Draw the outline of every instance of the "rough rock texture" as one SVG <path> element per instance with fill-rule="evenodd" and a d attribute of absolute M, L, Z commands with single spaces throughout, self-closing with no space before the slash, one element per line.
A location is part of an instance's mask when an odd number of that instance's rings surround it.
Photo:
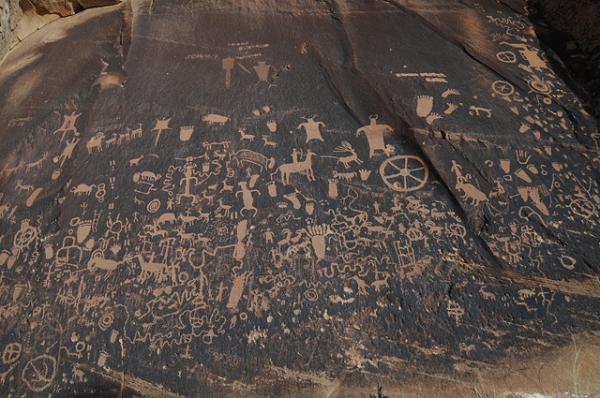
<path fill-rule="evenodd" d="M 20 9 L 18 0 L 8 0 L 0 3 L 0 60 L 2 60 L 10 48 L 14 37 L 14 31 L 21 11 Z"/>
<path fill-rule="evenodd" d="M 107 6 L 118 4 L 121 0 L 82 0 L 78 1 L 60 0 L 4 0 L 0 5 L 0 62 L 9 50 L 20 41 L 24 39 L 43 26 L 61 17 L 74 15 L 75 13 L 88 8 Z"/>
<path fill-rule="evenodd" d="M 49 13 L 58 14 L 62 16 L 68 16 L 73 15 L 81 10 L 96 7 L 108 6 L 118 4 L 121 0 L 30 0 L 36 7 Z"/>
<path fill-rule="evenodd" d="M 541 10 L 548 21 L 553 25 L 572 36 L 577 41 L 584 51 L 590 54 L 600 52 L 600 27 L 597 22 L 600 18 L 600 3 L 596 0 L 584 0 L 573 3 L 568 3 L 555 0 L 538 0 L 537 3 L 541 6 Z"/>
<path fill-rule="evenodd" d="M 573 72 L 575 77 L 585 88 L 591 96 L 597 113 L 600 114 L 600 23 L 600 2 L 596 0 L 589 0 L 579 1 L 572 4 L 555 0 L 538 0 L 535 4 L 539 5 L 545 19 L 554 27 L 572 36 L 584 54 L 568 54 L 576 47 L 573 42 L 568 43 L 568 47 L 562 58 Z"/>
<path fill-rule="evenodd" d="M 295 396 L 368 397 L 382 387 L 381 396 L 526 396 L 525 392 L 598 394 L 600 302 L 600 203 L 598 134 L 591 104 L 555 58 L 546 54 L 537 37 L 539 11 L 518 0 L 460 0 L 195 2 L 137 0 L 83 12 L 47 25 L 13 48 L 0 67 L 0 396 Z"/>

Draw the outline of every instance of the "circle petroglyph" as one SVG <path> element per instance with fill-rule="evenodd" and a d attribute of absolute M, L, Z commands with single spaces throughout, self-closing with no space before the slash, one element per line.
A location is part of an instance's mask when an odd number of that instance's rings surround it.
<path fill-rule="evenodd" d="M 21 230 L 16 233 L 14 239 L 14 246 L 20 249 L 24 249 L 34 240 L 37 235 L 37 229 L 36 229 L 24 221 Z"/>
<path fill-rule="evenodd" d="M 517 59 L 516 60 L 516 56 L 513 52 L 509 51 L 503 51 L 505 52 L 500 52 L 496 54 L 496 56 L 501 62 L 508 63 L 515 63 Z"/>
<path fill-rule="evenodd" d="M 385 160 L 381 165 L 379 171 L 384 183 L 396 191 L 401 192 L 410 192 L 422 188 L 427 181 L 429 172 L 423 160 L 416 156 L 408 155 L 400 155 Z"/>
<path fill-rule="evenodd" d="M 551 88 L 549 84 L 541 80 L 534 79 L 534 80 L 529 81 L 528 85 L 532 90 L 541 94 L 548 94 L 552 91 Z"/>
<path fill-rule="evenodd" d="M 319 296 L 315 289 L 311 288 L 307 290 L 304 293 L 305 298 L 310 301 L 313 302 L 317 300 Z"/>
<path fill-rule="evenodd" d="M 29 361 L 23 369 L 22 375 L 22 379 L 31 390 L 36 392 L 40 392 L 50 386 L 57 373 L 56 359 L 48 355 L 41 355 Z"/>
<path fill-rule="evenodd" d="M 566 269 L 571 270 L 575 269 L 576 259 L 573 257 L 567 255 L 563 255 L 559 257 L 559 261 L 560 261 L 562 266 Z"/>
<path fill-rule="evenodd" d="M 147 209 L 149 213 L 153 213 L 157 212 L 160 208 L 161 207 L 161 203 L 159 199 L 154 199 L 148 203 L 147 208 Z"/>
<path fill-rule="evenodd" d="M 111 313 L 106 313 L 98 320 L 98 325 L 102 330 L 106 330 L 113 324 L 114 320 L 114 315 Z"/>
<path fill-rule="evenodd" d="M 22 351 L 22 345 L 18 343 L 9 343 L 4 349 L 2 356 L 2 360 L 3 364 L 11 364 L 15 362 L 20 358 Z"/>
<path fill-rule="evenodd" d="M 494 92 L 500 95 L 506 96 L 510 95 L 514 93 L 514 86 L 508 82 L 500 80 L 497 81 L 496 81 L 492 84 L 492 88 Z"/>

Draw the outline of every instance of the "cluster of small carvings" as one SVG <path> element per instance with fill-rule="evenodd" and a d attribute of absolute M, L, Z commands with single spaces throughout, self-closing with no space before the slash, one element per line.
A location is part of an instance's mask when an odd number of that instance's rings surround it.
<path fill-rule="evenodd" d="M 369 352 L 369 358 L 445 355 L 477 360 L 511 346 L 541 344 L 535 324 L 543 323 L 548 333 L 563 333 L 571 321 L 568 309 L 597 305 L 597 298 L 547 285 L 522 281 L 506 286 L 472 270 L 500 265 L 531 277 L 582 278 L 592 274 L 590 263 L 598 255 L 600 189 L 590 167 L 599 163 L 598 134 L 591 134 L 585 146 L 569 146 L 573 128 L 566 110 L 557 105 L 558 99 L 589 118 L 580 102 L 551 70 L 522 19 L 486 14 L 488 25 L 498 27 L 496 60 L 521 73 L 528 92 L 496 76 L 478 96 L 466 95 L 451 71 L 404 70 L 390 74 L 395 81 L 417 88 L 406 104 L 420 128 L 413 129 L 422 152 L 392 137 L 394 122 L 374 114 L 363 124 L 349 129 L 331 116 L 280 108 L 268 99 L 245 114 L 218 104 L 206 104 L 212 112 L 176 113 L 135 115 L 132 123 L 102 120 L 88 129 L 81 127 L 88 111 L 74 101 L 35 127 L 29 118 L 12 119 L 12 130 L 37 128 L 44 144 L 34 148 L 35 161 L 10 156 L 0 166 L 0 321 L 15 331 L 1 336 L 0 386 L 20 379 L 31 392 L 47 391 L 60 373 L 74 384 L 88 380 L 90 367 L 122 368 L 126 352 L 175 355 L 181 360 L 235 369 L 252 360 L 242 354 L 252 347 L 276 350 L 270 343 L 285 340 L 313 340 L 339 329 L 362 340 L 381 340 L 385 352 Z M 268 93 L 278 90 L 280 76 L 267 43 L 232 43 L 231 48 L 255 48 L 253 56 L 189 56 L 186 60 L 209 64 L 224 91 L 242 80 Z M 514 115 L 509 127 L 531 144 L 526 148 L 482 142 L 464 144 L 477 149 L 479 169 L 453 147 L 463 137 L 439 126 L 462 122 L 493 123 L 500 111 Z M 60 180 L 65 181 L 51 214 L 47 192 Z M 598 322 L 597 313 L 581 313 L 576 323 Z M 422 329 L 438 328 L 442 349 Z M 85 164 L 95 172 L 83 173 L 73 169 Z M 330 361 L 343 349 L 331 346 Z M 353 357 L 345 366 L 365 366 Z M 465 220 L 463 214 L 475 214 L 480 220 Z M 509 341 L 512 332 L 519 335 L 520 342 Z"/>

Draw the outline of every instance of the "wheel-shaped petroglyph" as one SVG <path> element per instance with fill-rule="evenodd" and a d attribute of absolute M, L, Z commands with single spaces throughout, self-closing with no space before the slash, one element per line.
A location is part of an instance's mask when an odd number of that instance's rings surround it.
<path fill-rule="evenodd" d="M 31 390 L 36 392 L 40 392 L 50 386 L 57 373 L 56 359 L 48 355 L 41 355 L 29 361 L 23 369 L 22 375 L 22 379 Z"/>
<path fill-rule="evenodd" d="M 502 80 L 498 80 L 493 83 L 492 86 L 493 91 L 498 94 L 503 96 L 507 96 L 513 94 L 514 92 L 514 86 L 508 82 Z"/>
<path fill-rule="evenodd" d="M 429 173 L 428 169 L 422 159 L 416 156 L 408 155 L 399 155 L 385 160 L 381 165 L 379 171 L 384 183 L 396 191 L 401 192 L 407 192 L 416 190 L 422 188 L 425 184 L 428 178 Z"/>
<path fill-rule="evenodd" d="M 34 227 L 29 224 L 29 220 L 22 221 L 20 230 L 15 234 L 14 241 L 14 246 L 20 249 L 24 249 L 36 238 L 38 233 L 38 229 Z"/>
<path fill-rule="evenodd" d="M 11 364 L 15 362 L 20 358 L 22 351 L 22 345 L 18 343 L 9 343 L 4 349 L 2 356 L 2 363 L 6 365 L 7 364 Z"/>
<path fill-rule="evenodd" d="M 508 63 L 515 63 L 517 59 L 516 60 L 516 56 L 513 52 L 509 51 L 503 51 L 505 52 L 500 52 L 496 54 L 496 56 L 501 62 Z"/>

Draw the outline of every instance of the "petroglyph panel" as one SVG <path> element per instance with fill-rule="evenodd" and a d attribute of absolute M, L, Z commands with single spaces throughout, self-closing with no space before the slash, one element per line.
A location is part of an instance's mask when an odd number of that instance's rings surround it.
<path fill-rule="evenodd" d="M 156 1 L 133 11 L 133 21 L 126 21 L 128 3 L 91 17 L 98 24 L 88 27 L 91 38 L 102 25 L 132 29 L 116 54 L 112 35 L 82 50 L 90 58 L 70 61 L 64 68 L 84 71 L 72 78 L 56 76 L 48 79 L 63 90 L 60 98 L 1 109 L 0 188 L 0 391 L 42 396 L 72 389 L 103 377 L 117 383 L 122 373 L 145 379 L 187 396 L 206 382 L 225 387 L 259 377 L 273 377 L 281 367 L 293 372 L 334 370 L 324 381 L 348 373 L 415 375 L 418 368 L 461 379 L 517 353 L 535 353 L 570 341 L 571 334 L 597 328 L 600 189 L 596 175 L 600 158 L 594 119 L 546 57 L 526 18 L 505 8 L 502 15 L 486 3 L 444 2 L 476 19 L 486 44 L 476 43 L 463 25 L 450 35 L 448 24 L 457 22 L 450 9 L 436 32 L 413 16 L 433 20 L 432 12 L 409 0 L 393 4 L 347 3 L 332 20 L 328 14 L 266 16 L 264 20 L 231 12 L 190 14 L 175 3 Z M 0 90 L 8 93 L 26 72 L 9 68 L 19 61 L 8 57 L 1 69 Z M 123 70 L 120 84 L 95 84 L 114 67 Z M 447 38 L 471 44 L 478 63 Z M 44 62 L 60 62 L 57 54 Z M 338 22 L 347 29 L 341 37 Z"/>

